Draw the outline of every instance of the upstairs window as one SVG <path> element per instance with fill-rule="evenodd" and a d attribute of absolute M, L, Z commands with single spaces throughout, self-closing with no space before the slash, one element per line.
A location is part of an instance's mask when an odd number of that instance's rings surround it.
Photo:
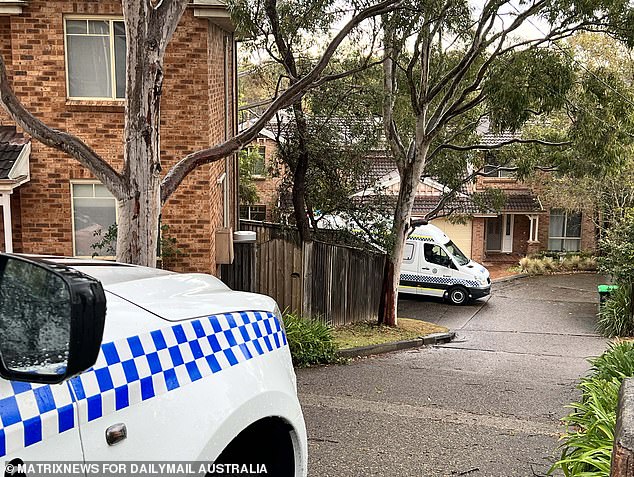
<path fill-rule="evenodd" d="M 65 18 L 65 36 L 67 79 L 67 93 L 69 98 L 94 99 L 112 100 L 125 98 L 126 68 L 126 39 L 124 22 L 120 20 L 93 18 L 85 19 Z"/>
<path fill-rule="evenodd" d="M 251 173 L 251 176 L 258 177 L 264 177 L 266 174 L 266 165 L 265 161 L 266 153 L 266 146 L 259 146 L 255 147 L 251 146 L 253 147 L 248 147 L 248 151 L 249 155 L 255 158 L 253 161 L 250 173 Z"/>
<path fill-rule="evenodd" d="M 508 178 L 515 178 L 515 173 L 516 172 L 502 169 L 499 168 L 504 168 L 513 167 L 513 165 L 508 163 L 504 163 L 497 155 L 490 151 L 487 151 L 485 156 L 486 164 L 484 168 L 484 172 L 487 177 Z"/>

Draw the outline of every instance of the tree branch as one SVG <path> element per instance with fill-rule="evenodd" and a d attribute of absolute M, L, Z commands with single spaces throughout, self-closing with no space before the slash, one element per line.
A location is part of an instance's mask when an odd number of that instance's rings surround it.
<path fill-rule="evenodd" d="M 252 141 L 275 114 L 279 110 L 291 105 L 318 81 L 321 74 L 328 65 L 330 60 L 348 34 L 362 22 L 369 18 L 394 10 L 399 6 L 402 0 L 385 0 L 364 10 L 348 22 L 330 42 L 319 61 L 310 72 L 300 79 L 277 98 L 252 126 L 234 137 L 216 146 L 190 154 L 178 162 L 167 174 L 161 183 L 161 199 L 163 203 L 168 199 L 187 175 L 198 167 L 221 159 L 237 151 Z"/>
<path fill-rule="evenodd" d="M 4 109 L 15 122 L 31 136 L 46 145 L 68 154 L 89 170 L 119 199 L 125 197 L 127 190 L 121 175 L 113 168 L 91 148 L 76 136 L 49 127 L 30 113 L 19 100 L 12 89 L 8 79 L 4 57 L 0 54 L 0 101 Z"/>

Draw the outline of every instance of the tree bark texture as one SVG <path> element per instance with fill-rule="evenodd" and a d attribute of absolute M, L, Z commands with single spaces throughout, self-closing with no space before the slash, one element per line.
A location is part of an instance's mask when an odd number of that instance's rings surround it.
<path fill-rule="evenodd" d="M 290 106 L 300 99 L 307 90 L 333 79 L 322 74 L 344 39 L 364 20 L 394 10 L 402 0 L 386 0 L 362 10 L 342 27 L 327 46 L 318 62 L 304 77 L 297 78 L 287 90 L 280 94 L 253 126 L 221 143 L 204 150 L 193 152 L 180 160 L 161 180 L 160 143 L 160 99 L 162 94 L 164 57 L 166 49 L 188 4 L 188 0 L 122 0 L 123 13 L 127 38 L 127 76 L 126 91 L 124 165 L 122 172 L 117 171 L 82 140 L 70 134 L 50 128 L 30 113 L 15 95 L 8 79 L 4 61 L 0 54 L 0 103 L 14 121 L 36 140 L 68 154 L 93 173 L 118 200 L 119 218 L 117 245 L 117 257 L 120 261 L 155 267 L 160 209 L 191 171 L 201 166 L 220 160 L 238 151 L 252 141 L 277 111 Z"/>
<path fill-rule="evenodd" d="M 117 240 L 117 257 L 120 261 L 154 267 L 156 263 L 156 257 L 161 203 L 160 196 L 161 169 L 160 152 L 160 101 L 162 93 L 165 50 L 187 4 L 185 0 L 162 2 L 154 6 L 146 1 L 124 0 L 123 5 L 127 39 L 127 61 L 124 160 L 123 177 L 127 184 L 126 195 L 118 197 L 119 217 Z"/>
<path fill-rule="evenodd" d="M 418 150 L 414 161 L 406 161 L 400 173 L 400 189 L 393 220 L 392 233 L 394 242 L 392 248 L 387 257 L 382 286 L 383 295 L 380 302 L 379 323 L 391 326 L 397 326 L 398 287 L 400 280 L 400 273 L 403 250 L 410 225 L 411 213 L 429 145 L 423 143 Z"/>

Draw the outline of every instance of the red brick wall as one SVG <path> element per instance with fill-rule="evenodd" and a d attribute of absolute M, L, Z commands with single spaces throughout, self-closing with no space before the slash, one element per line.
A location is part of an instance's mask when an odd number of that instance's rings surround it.
<path fill-rule="evenodd" d="M 274 213 L 278 205 L 279 195 L 279 186 L 282 181 L 283 169 L 279 169 L 275 158 L 277 150 L 276 142 L 268 138 L 259 138 L 250 144 L 254 146 L 265 146 L 265 162 L 267 174 L 264 178 L 254 178 L 254 184 L 257 190 L 259 200 L 256 205 L 266 205 L 266 221 L 275 221 Z M 270 172 L 272 168 L 277 170 L 273 173 Z"/>
<path fill-rule="evenodd" d="M 529 218 L 525 215 L 515 215 L 514 218 L 513 241 L 513 252 L 516 253 L 527 254 L 527 243 L 529 239 L 530 227 L 530 222 Z"/>
<path fill-rule="evenodd" d="M 471 258 L 475 261 L 481 263 L 484 261 L 485 255 L 485 244 L 484 240 L 485 226 L 485 218 L 481 217 L 474 217 L 472 220 L 472 245 Z"/>
<path fill-rule="evenodd" d="M 123 106 L 117 102 L 66 101 L 66 89 L 63 26 L 63 14 L 80 14 L 121 16 L 121 6 L 118 0 L 71 2 L 61 0 L 31 0 L 22 15 L 0 18 L 0 52 L 8 56 L 6 60 L 16 93 L 29 110 L 52 127 L 68 131 L 80 137 L 116 168 L 122 166 Z M 164 172 L 186 154 L 219 142 L 225 137 L 225 115 L 234 111 L 225 111 L 224 90 L 223 32 L 206 20 L 194 18 L 192 10 L 188 8 L 167 51 L 162 109 L 161 150 Z M 19 194 L 12 197 L 12 204 L 18 204 L 19 218 L 14 215 L 14 222 L 21 223 L 21 234 L 14 231 L 15 250 L 38 253 L 72 254 L 72 239 L 70 181 L 74 179 L 91 179 L 91 174 L 68 156 L 33 141 L 31 160 L 31 182 L 21 187 Z M 214 231 L 222 222 L 222 188 L 215 182 L 225 169 L 224 160 L 200 169 L 187 178 L 163 209 L 163 223 L 170 225 L 169 235 L 176 238 L 178 247 L 185 253 L 170 262 L 175 269 L 210 272 L 216 272 L 214 240 Z M 0 124 L 12 125 L 12 121 L 3 112 L 0 116 Z M 229 134 L 235 129 L 234 121 L 229 121 Z"/>

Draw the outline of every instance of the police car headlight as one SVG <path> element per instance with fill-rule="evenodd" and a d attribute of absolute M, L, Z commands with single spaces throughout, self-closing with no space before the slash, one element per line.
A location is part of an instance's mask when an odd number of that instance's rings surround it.
<path fill-rule="evenodd" d="M 273 312 L 278 319 L 278 320 L 283 331 L 286 332 L 285 325 L 283 318 L 282 312 L 280 310 L 277 304 L 276 304 Z"/>
<path fill-rule="evenodd" d="M 478 283 L 479 283 L 481 287 L 482 285 L 483 287 L 487 286 L 487 280 L 484 278 L 478 278 Z"/>

